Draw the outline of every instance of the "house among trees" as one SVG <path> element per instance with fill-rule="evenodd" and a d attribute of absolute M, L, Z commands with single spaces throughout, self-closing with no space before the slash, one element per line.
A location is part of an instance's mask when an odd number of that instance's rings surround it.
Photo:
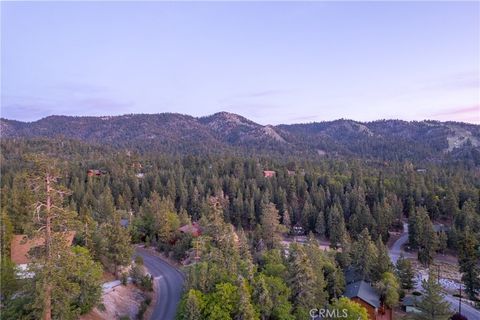
<path fill-rule="evenodd" d="M 11 241 L 11 252 L 10 256 L 12 262 L 15 263 L 19 270 L 19 277 L 23 278 L 32 277 L 27 272 L 28 264 L 31 262 L 33 251 L 41 249 L 45 242 L 43 235 L 33 238 L 28 238 L 27 235 L 13 235 Z M 74 231 L 66 232 L 64 239 L 70 247 L 75 235 Z"/>
<path fill-rule="evenodd" d="M 370 320 L 392 320 L 393 312 L 392 314 L 392 309 L 386 307 L 382 304 L 380 300 L 380 296 L 370 283 L 364 280 L 362 280 L 355 282 L 351 283 L 346 286 L 344 296 L 345 296 L 358 303 L 366 309 Z"/>
<path fill-rule="evenodd" d="M 434 230 L 437 234 L 443 232 L 447 233 L 451 230 L 450 229 L 449 227 L 444 225 L 445 224 L 434 224 L 433 227 Z"/>
<path fill-rule="evenodd" d="M 271 170 L 264 170 L 263 173 L 264 173 L 264 177 L 269 178 L 274 177 L 276 176 L 276 172 Z"/>
<path fill-rule="evenodd" d="M 410 296 L 405 296 L 402 302 L 402 307 L 405 312 L 410 313 L 420 313 L 422 312 L 417 306 L 420 301 L 421 301 L 421 297 L 420 296 L 408 295 Z"/>
<path fill-rule="evenodd" d="M 306 235 L 305 234 L 305 230 L 300 224 L 296 224 L 296 225 L 292 227 L 292 231 L 293 235 L 298 236 Z"/>
<path fill-rule="evenodd" d="M 106 173 L 105 171 L 96 169 L 90 169 L 88 170 L 87 171 L 87 176 L 91 177 L 94 176 L 100 176 Z"/>
<path fill-rule="evenodd" d="M 183 226 L 179 228 L 179 231 L 183 233 L 192 235 L 193 237 L 197 237 L 201 235 L 201 229 L 200 225 L 196 222 L 191 223 L 193 224 L 188 224 Z"/>
<path fill-rule="evenodd" d="M 364 278 L 359 271 L 352 268 L 349 268 L 345 273 L 346 286 L 344 296 L 362 305 L 367 311 L 369 320 L 393 320 L 393 314 L 392 309 L 388 308 L 381 302 L 380 295 L 367 279 Z"/>

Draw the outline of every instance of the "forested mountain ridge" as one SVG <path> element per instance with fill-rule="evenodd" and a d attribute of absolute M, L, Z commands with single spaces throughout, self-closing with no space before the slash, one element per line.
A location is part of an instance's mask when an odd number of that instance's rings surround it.
<path fill-rule="evenodd" d="M 226 319 L 306 319 L 311 308 L 326 305 L 336 308 L 350 301 L 336 299 L 346 291 L 345 272 L 350 265 L 362 271 L 362 277 L 371 281 L 376 288 L 397 288 L 409 292 L 415 273 L 408 261 L 395 267 L 389 261 L 386 244 L 392 232 L 400 230 L 406 218 L 409 224 L 409 245 L 416 250 L 419 263 L 430 267 L 438 253 L 458 252 L 459 266 L 469 296 L 474 300 L 478 296 L 480 285 L 476 280 L 480 273 L 477 265 L 480 222 L 480 168 L 464 162 L 431 162 L 421 166 L 415 161 L 382 161 L 348 156 L 317 159 L 255 155 L 226 154 L 240 149 L 237 145 L 256 145 L 254 139 L 246 142 L 245 137 L 269 140 L 259 132 L 281 135 L 285 142 L 276 139 L 265 149 L 292 144 L 291 139 L 313 139 L 323 131 L 348 141 L 348 129 L 377 132 L 372 124 L 362 124 L 341 120 L 327 128 L 321 123 L 288 128 L 291 132 L 278 127 L 264 127 L 237 116 L 223 114 L 199 119 L 178 115 L 165 115 L 173 121 L 161 124 L 155 133 L 162 132 L 173 141 L 170 146 L 186 141 L 193 146 L 211 147 L 215 143 L 225 149 L 223 154 L 190 154 L 186 148 L 179 156 L 156 149 L 143 153 L 116 142 L 129 134 L 124 124 L 110 124 L 111 136 L 102 137 L 99 132 L 88 134 L 104 119 L 79 118 L 89 124 L 63 124 L 59 131 L 90 138 L 75 139 L 62 136 L 0 139 L 1 174 L 0 196 L 2 230 L 0 239 L 9 239 L 14 235 L 34 233 L 41 226 L 32 212 L 45 191 L 38 192 L 33 182 L 55 180 L 56 187 L 69 193 L 58 200 L 56 205 L 68 212 L 70 230 L 76 232 L 72 250 L 63 250 L 51 264 L 62 270 L 76 270 L 56 277 L 40 273 L 25 283 L 15 281 L 15 269 L 10 260 L 11 248 L 7 247 L 2 256 L 1 272 L 4 291 L 2 317 L 9 319 L 39 318 L 45 308 L 42 296 L 44 279 L 52 279 L 52 297 L 62 294 L 62 299 L 54 299 L 51 309 L 54 319 L 74 319 L 100 302 L 102 269 L 118 276 L 116 267 L 131 264 L 131 243 L 146 243 L 177 260 L 187 262 L 185 291 L 178 309 L 179 319 L 218 319 L 218 313 Z M 309 236 L 306 244 L 289 243 L 289 256 L 284 255 L 284 240 L 299 227 Z M 181 232 L 180 228 L 193 222 L 200 226 L 202 234 L 197 237 Z M 388 297 L 388 307 L 398 306 L 399 295 L 396 289 L 380 293 Z M 129 123 L 138 133 L 144 124 L 160 122 L 159 117 L 145 116 L 142 123 Z M 93 265 L 99 272 L 95 281 L 83 271 Z M 329 241 L 332 251 L 321 250 L 316 239 Z M 81 289 L 64 294 L 65 283 Z M 33 265 L 44 270 L 45 255 Z M 474 146 L 453 150 L 461 156 Z M 435 227 L 444 225 L 448 229 L 437 234 Z M 186 126 L 194 126 L 203 131 L 196 134 Z M 132 141 L 147 146 L 139 135 Z M 420 139 L 423 133 L 420 129 L 411 136 Z M 12 127 L 2 127 L 2 134 L 13 131 Z M 56 230 L 63 230 L 65 225 L 58 220 Z M 356 315 L 354 319 L 367 320 L 366 310 L 363 316 Z M 12 121 L 18 127 L 31 125 Z M 266 176 L 264 170 L 274 171 L 274 175 Z M 129 220 L 127 229 L 120 223 Z M 199 135 L 209 140 L 195 140 Z M 82 259 L 68 259 L 74 254 Z M 139 278 L 133 270 L 130 275 Z"/>
<path fill-rule="evenodd" d="M 258 152 L 268 154 L 291 154 L 317 156 L 354 156 L 384 160 L 438 160 L 449 158 L 472 159 L 476 164 L 480 163 L 480 126 L 471 124 L 455 122 L 383 120 L 365 123 L 342 119 L 333 121 L 286 125 L 264 126 L 233 113 L 221 112 L 210 116 L 198 118 L 186 115 L 172 113 L 150 114 L 135 114 L 119 116 L 89 117 L 50 116 L 34 122 L 23 122 L 4 119 L 0 119 L 0 131 L 3 138 L 31 138 L 35 137 L 76 139 L 89 143 L 106 144 L 115 147 L 123 147 L 149 151 L 172 152 L 180 154 L 229 151 L 242 152 Z"/>

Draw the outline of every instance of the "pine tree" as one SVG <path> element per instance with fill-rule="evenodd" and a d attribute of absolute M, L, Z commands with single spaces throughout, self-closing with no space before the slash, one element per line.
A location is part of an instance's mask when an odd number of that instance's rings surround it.
<path fill-rule="evenodd" d="M 130 263 L 133 250 L 131 244 L 131 240 L 129 232 L 120 223 L 120 214 L 116 211 L 113 215 L 112 220 L 102 226 L 103 246 L 102 251 L 110 266 L 113 267 L 113 274 L 117 276 L 118 267 L 127 265 Z"/>
<path fill-rule="evenodd" d="M 14 227 L 15 234 L 23 234 L 32 232 L 31 209 L 31 205 L 35 200 L 34 192 L 27 186 L 29 185 L 28 178 L 24 173 L 22 173 L 15 176 L 13 180 L 13 184 L 10 195 L 11 195 L 10 206 L 6 206 L 7 211 Z"/>
<path fill-rule="evenodd" d="M 69 281 L 79 284 L 79 291 L 78 295 L 72 297 L 71 309 L 78 310 L 78 314 L 84 314 L 91 310 L 101 299 L 102 290 L 101 286 L 103 273 L 103 269 L 99 263 L 93 261 L 88 250 L 83 247 L 76 246 L 71 248 L 70 263 L 73 267 L 70 271 L 70 274 L 68 278 Z"/>
<path fill-rule="evenodd" d="M 62 314 L 64 310 L 69 310 L 68 299 L 56 299 L 58 294 L 74 295 L 79 287 L 67 280 L 68 270 L 71 266 L 67 262 L 70 253 L 67 242 L 67 229 L 72 226 L 74 219 L 74 214 L 63 208 L 64 197 L 69 194 L 68 190 L 59 184 L 60 175 L 53 160 L 45 158 L 35 158 L 34 163 L 35 169 L 32 173 L 31 181 L 36 199 L 34 223 L 39 230 L 32 236 L 43 238 L 43 249 L 35 258 L 31 265 L 31 269 L 35 275 L 36 293 L 34 306 L 41 311 L 43 320 L 52 320 L 52 314 Z"/>
<path fill-rule="evenodd" d="M 417 248 L 418 245 L 417 240 L 419 231 L 422 227 L 419 221 L 417 221 L 417 215 L 415 211 L 411 211 L 409 215 L 408 220 L 408 235 L 409 246 L 413 248 Z"/>
<path fill-rule="evenodd" d="M 443 201 L 442 207 L 443 215 L 448 217 L 455 217 L 457 214 L 459 210 L 458 204 L 458 200 L 453 190 L 449 189 L 448 191 L 447 189 L 446 195 Z"/>
<path fill-rule="evenodd" d="M 392 308 L 398 305 L 399 297 L 399 292 L 400 286 L 397 279 L 394 274 L 389 272 L 386 272 L 382 274 L 380 279 L 376 285 L 377 290 L 380 292 L 381 300 L 387 307 Z"/>
<path fill-rule="evenodd" d="M 316 305 L 315 294 L 316 276 L 307 255 L 302 246 L 295 244 L 290 245 L 291 254 L 289 268 L 289 272 L 290 274 L 288 283 L 292 291 L 292 297 L 297 318 L 302 318 L 302 316 L 308 316 L 308 310 Z"/>
<path fill-rule="evenodd" d="M 332 249 L 337 249 L 341 243 L 346 233 L 345 225 L 345 221 L 339 205 L 334 204 L 329 213 L 329 224 L 328 222 L 329 230 L 329 237 Z"/>
<path fill-rule="evenodd" d="M 255 265 L 254 265 L 249 243 L 245 233 L 243 229 L 237 230 L 238 240 L 238 248 L 240 260 L 239 261 L 240 268 L 242 271 L 242 275 L 246 278 L 251 281 L 253 278 L 255 270 Z"/>
<path fill-rule="evenodd" d="M 448 237 L 446 233 L 442 230 L 438 235 L 438 249 L 437 247 L 438 252 L 442 253 L 443 254 L 447 248 Z"/>
<path fill-rule="evenodd" d="M 239 288 L 239 298 L 238 309 L 237 313 L 235 317 L 236 320 L 252 320 L 259 319 L 251 302 L 251 297 L 247 283 L 245 279 L 242 279 Z"/>
<path fill-rule="evenodd" d="M 177 317 L 178 320 L 199 320 L 204 319 L 202 312 L 205 306 L 204 296 L 199 290 L 190 289 L 186 294 L 183 299 L 180 303 L 179 309 Z"/>
<path fill-rule="evenodd" d="M 396 268 L 396 272 L 399 279 L 400 280 L 401 288 L 405 290 L 410 290 L 414 288 L 415 280 L 414 281 L 415 274 L 411 261 L 407 259 L 402 255 L 401 254 L 399 258 L 397 261 Z"/>
<path fill-rule="evenodd" d="M 419 262 L 426 266 L 430 265 L 433 260 L 438 247 L 438 239 L 433 227 L 432 223 L 425 208 L 421 207 L 416 209 L 416 221 L 417 225 L 416 227 L 417 231 L 415 235 L 415 242 L 418 247 L 418 258 Z"/>
<path fill-rule="evenodd" d="M 315 228 L 315 232 L 321 236 L 325 236 L 326 229 L 325 220 L 325 215 L 323 211 L 321 209 L 318 214 L 316 218 Z"/>
<path fill-rule="evenodd" d="M 312 233 L 310 233 L 309 239 L 305 249 L 306 252 L 314 273 L 315 275 L 315 299 L 318 304 L 321 305 L 325 304 L 327 301 L 326 282 L 324 276 L 324 271 L 323 269 L 324 261 L 326 258 L 323 251 L 319 248 L 317 240 L 314 237 Z"/>
<path fill-rule="evenodd" d="M 291 291 L 283 279 L 273 276 L 265 276 L 265 281 L 270 295 L 270 299 L 273 303 L 273 307 L 270 318 L 272 319 L 287 320 L 294 320 L 293 316 L 291 315 L 292 305 L 289 299 L 291 295 Z"/>
<path fill-rule="evenodd" d="M 10 246 L 13 229 L 13 227 L 10 221 L 9 217 L 3 209 L 0 213 L 0 242 L 1 246 L 0 267 L 0 280 L 2 292 L 3 299 L 7 299 L 16 292 L 19 286 L 19 282 L 17 280 L 16 273 L 17 271 L 15 265 L 10 258 Z"/>
<path fill-rule="evenodd" d="M 388 251 L 387 247 L 384 244 L 381 238 L 382 237 L 378 237 L 376 243 L 376 248 L 378 253 L 377 258 L 377 262 L 374 267 L 373 274 L 373 280 L 377 280 L 381 278 L 384 273 L 389 272 L 389 273 L 393 271 L 393 267 Z"/>
<path fill-rule="evenodd" d="M 340 246 L 341 250 L 336 253 L 336 258 L 339 264 L 342 268 L 346 268 L 351 265 L 352 261 L 352 245 L 350 237 L 347 233 L 345 233 L 341 241 L 341 245 Z"/>
<path fill-rule="evenodd" d="M 444 300 L 441 286 L 437 282 L 435 276 L 431 274 L 427 280 L 423 280 L 422 285 L 423 288 L 422 293 L 423 295 L 421 300 L 417 306 L 422 312 L 414 317 L 420 320 L 447 320 L 451 314 L 449 306 L 451 305 Z"/>
<path fill-rule="evenodd" d="M 365 228 L 359 236 L 357 241 L 353 243 L 352 248 L 352 265 L 363 275 L 364 279 L 370 279 L 374 276 L 374 272 L 378 259 L 378 251 L 374 243 L 371 238 L 367 229 Z"/>
<path fill-rule="evenodd" d="M 266 246 L 270 249 L 278 246 L 281 239 L 279 233 L 286 230 L 280 225 L 278 211 L 273 203 L 268 203 L 262 207 L 261 227 L 262 229 L 262 238 L 264 241 Z"/>
<path fill-rule="evenodd" d="M 95 211 L 95 217 L 94 215 L 95 220 L 99 222 L 103 222 L 111 220 L 113 216 L 115 210 L 114 203 L 111 191 L 109 187 L 106 187 L 99 197 L 98 204 Z"/>
<path fill-rule="evenodd" d="M 479 241 L 475 237 L 473 233 L 467 227 L 459 243 L 459 260 L 460 270 L 462 273 L 462 281 L 465 283 L 466 291 L 471 299 L 475 300 L 477 295 L 480 291 L 480 268 L 478 263 L 480 260 L 480 250 Z"/>
<path fill-rule="evenodd" d="M 283 216 L 282 223 L 285 227 L 288 232 L 291 228 L 291 221 L 290 214 L 287 208 L 284 212 L 283 210 Z"/>
<path fill-rule="evenodd" d="M 262 273 L 257 279 L 254 288 L 254 292 L 253 296 L 256 303 L 258 307 L 260 318 L 263 320 L 269 319 L 272 312 L 273 306 L 273 302 L 270 297 L 270 293 L 268 289 L 267 285 L 265 281 L 265 277 Z"/>

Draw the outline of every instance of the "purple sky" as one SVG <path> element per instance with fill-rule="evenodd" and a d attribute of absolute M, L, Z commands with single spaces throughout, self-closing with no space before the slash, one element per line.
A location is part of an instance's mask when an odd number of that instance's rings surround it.
<path fill-rule="evenodd" d="M 347 118 L 364 121 L 386 118 L 453 120 L 480 123 L 480 2 L 316 2 L 294 3 L 215 2 L 195 3 L 175 2 L 1 2 L 1 115 L 6 118 L 31 121 L 53 114 L 76 115 L 115 115 L 129 113 L 177 112 L 200 116 L 220 111 L 234 112 L 263 124 L 295 123 Z"/>

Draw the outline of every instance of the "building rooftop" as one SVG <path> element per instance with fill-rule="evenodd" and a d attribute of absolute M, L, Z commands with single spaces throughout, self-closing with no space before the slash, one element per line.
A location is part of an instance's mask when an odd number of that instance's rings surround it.
<path fill-rule="evenodd" d="M 197 236 L 201 235 L 201 227 L 197 224 L 199 223 L 194 222 L 193 224 L 188 224 L 183 226 L 179 228 L 179 231 L 183 233 L 187 233 L 193 235 L 193 236 Z"/>
<path fill-rule="evenodd" d="M 380 307 L 380 299 L 379 295 L 371 285 L 371 284 L 367 282 L 362 280 L 363 281 L 358 281 L 350 284 L 346 286 L 345 292 L 344 296 L 351 298 L 357 297 L 376 308 Z"/>
<path fill-rule="evenodd" d="M 420 301 L 421 303 L 422 297 L 418 296 L 410 295 L 409 296 L 405 296 L 402 302 L 402 305 L 405 306 L 416 306 Z"/>

